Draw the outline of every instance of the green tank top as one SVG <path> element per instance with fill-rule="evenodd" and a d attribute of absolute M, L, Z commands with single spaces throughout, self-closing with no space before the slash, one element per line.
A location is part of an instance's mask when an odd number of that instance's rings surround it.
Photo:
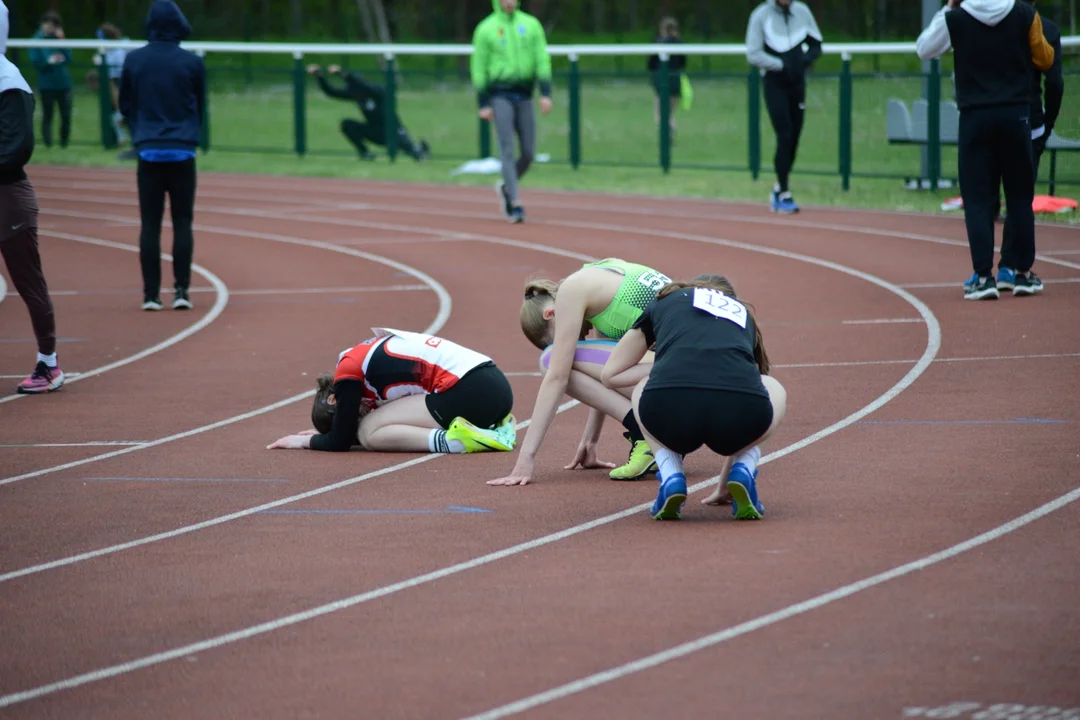
<path fill-rule="evenodd" d="M 649 267 L 615 258 L 611 258 L 586 264 L 582 267 L 612 268 L 622 272 L 624 278 L 613 300 L 603 311 L 586 319 L 594 328 L 608 338 L 618 340 L 629 330 L 661 289 L 672 281 L 668 277 Z"/>

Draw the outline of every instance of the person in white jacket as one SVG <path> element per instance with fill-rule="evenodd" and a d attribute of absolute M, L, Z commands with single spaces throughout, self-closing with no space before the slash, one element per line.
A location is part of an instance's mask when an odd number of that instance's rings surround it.
<path fill-rule="evenodd" d="M 997 202 L 999 184 L 1004 186 L 1006 206 L 1013 232 L 1013 254 L 1017 266 L 1013 294 L 1017 296 L 1034 295 L 1042 291 L 1042 283 L 1031 269 L 1035 258 L 1035 230 L 1032 206 L 1034 191 L 1030 113 L 1032 79 L 1037 71 L 1047 71 L 1054 62 L 1054 50 L 1045 40 L 1040 17 L 1032 5 L 1014 0 L 949 0 L 917 39 L 916 50 L 923 61 L 939 57 L 951 48 L 954 53 L 956 96 L 960 114 L 958 144 L 958 173 L 974 274 L 964 283 L 965 300 L 997 299 L 1000 295 L 993 272 L 994 258 L 994 209 Z"/>

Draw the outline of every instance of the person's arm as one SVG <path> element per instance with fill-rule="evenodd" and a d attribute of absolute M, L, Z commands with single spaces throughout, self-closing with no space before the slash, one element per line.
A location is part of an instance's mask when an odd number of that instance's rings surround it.
<path fill-rule="evenodd" d="M 130 132 L 134 135 L 135 127 L 136 95 L 131 60 L 131 56 L 127 56 L 124 62 L 119 83 L 118 102 L 118 108 L 126 123 Z"/>
<path fill-rule="evenodd" d="M 0 93 L 0 175 L 15 174 L 29 162 L 34 146 L 34 134 L 32 124 L 32 96 L 19 88 Z"/>
<path fill-rule="evenodd" d="M 484 30 L 484 23 L 482 22 L 475 28 L 472 41 L 473 51 L 470 57 L 470 70 L 471 80 L 477 95 L 478 107 L 482 109 L 490 106 L 490 95 L 488 91 L 488 69 L 489 55 Z"/>
<path fill-rule="evenodd" d="M 655 333 L 651 312 L 655 299 L 637 319 L 631 328 L 620 340 L 610 355 L 601 374 L 601 382 L 607 387 L 614 389 L 636 386 L 642 379 L 648 376 L 652 369 L 652 365 L 640 363 L 655 342 Z"/>
<path fill-rule="evenodd" d="M 331 433 L 310 435 L 307 447 L 313 450 L 336 452 L 349 451 L 353 445 L 357 444 L 357 435 L 360 424 L 360 413 L 363 396 L 364 384 L 361 380 L 343 379 L 336 382 L 334 386 L 335 404 Z"/>
<path fill-rule="evenodd" d="M 944 14 L 952 8 L 948 5 L 939 10 L 933 17 L 930 23 L 919 36 L 916 42 L 916 51 L 919 58 L 925 61 L 940 57 L 951 48 L 951 39 Z"/>
<path fill-rule="evenodd" d="M 1037 70 L 1041 72 L 1047 72 L 1053 66 L 1056 54 L 1054 49 L 1047 41 L 1044 35 L 1041 17 L 1036 10 L 1034 19 L 1029 29 L 1028 39 L 1033 63 Z"/>
<path fill-rule="evenodd" d="M 770 71 L 778 72 L 784 70 L 784 64 L 780 58 L 766 52 L 764 41 L 763 14 L 759 11 L 753 11 L 748 24 L 745 43 L 747 60 L 752 65 Z"/>
<path fill-rule="evenodd" d="M 545 30 L 539 20 L 535 20 L 536 30 L 538 37 L 536 48 L 537 57 L 536 55 L 537 78 L 539 82 L 541 97 L 550 99 L 552 90 L 552 67 L 551 58 L 548 50 Z"/>
<path fill-rule="evenodd" d="M 572 275 L 562 284 L 557 295 L 555 308 L 556 328 L 549 368 L 543 378 L 536 398 L 530 423 L 520 447 L 518 458 L 510 475 L 496 480 L 487 481 L 489 485 L 524 485 L 532 481 L 536 454 L 557 412 L 559 404 L 566 392 L 586 310 L 586 291 Z"/>
<path fill-rule="evenodd" d="M 1062 68 L 1062 49 L 1060 31 L 1055 31 L 1051 40 L 1055 53 L 1054 63 L 1046 74 L 1045 83 L 1045 97 L 1044 110 L 1046 133 L 1047 137 L 1053 129 L 1061 110 L 1064 90 L 1064 84 Z"/>
<path fill-rule="evenodd" d="M 321 70 L 314 75 L 321 89 L 327 96 L 338 99 L 347 100 L 352 100 L 354 99 L 347 89 L 340 89 L 336 88 L 331 85 Z"/>
<path fill-rule="evenodd" d="M 370 99 L 381 100 L 385 94 L 384 89 L 380 86 L 367 81 L 357 74 L 349 72 L 342 72 L 343 76 L 345 80 L 349 95 L 359 101 Z"/>
<path fill-rule="evenodd" d="M 201 57 L 194 56 L 197 64 L 195 70 L 193 78 L 193 88 L 196 98 L 197 109 L 200 125 L 205 121 L 206 93 L 206 78 L 205 63 Z"/>

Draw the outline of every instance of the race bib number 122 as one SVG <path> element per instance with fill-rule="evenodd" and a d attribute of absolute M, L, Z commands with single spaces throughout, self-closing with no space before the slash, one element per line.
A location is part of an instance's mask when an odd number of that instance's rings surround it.
<path fill-rule="evenodd" d="M 747 314 L 745 306 L 733 298 L 727 296 L 716 290 L 705 288 L 695 288 L 693 302 L 694 307 L 704 311 L 718 318 L 728 320 L 745 329 L 747 320 Z"/>

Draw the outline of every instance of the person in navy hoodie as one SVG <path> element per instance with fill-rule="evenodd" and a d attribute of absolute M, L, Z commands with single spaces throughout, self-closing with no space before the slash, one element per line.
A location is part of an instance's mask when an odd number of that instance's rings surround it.
<path fill-rule="evenodd" d="M 205 65 L 200 57 L 179 47 L 179 43 L 191 34 L 191 26 L 173 0 L 154 0 L 149 10 L 146 23 L 148 44 L 129 53 L 125 59 L 121 76 L 118 105 L 131 133 L 133 146 L 138 156 L 137 180 L 141 218 L 140 257 L 144 288 L 143 310 L 159 310 L 163 308 L 159 297 L 161 278 L 160 241 L 165 195 L 169 196 L 173 231 L 174 309 L 189 309 L 193 306 L 188 296 L 194 241 L 192 228 L 196 187 L 196 149 L 200 136 L 205 104 Z"/>

